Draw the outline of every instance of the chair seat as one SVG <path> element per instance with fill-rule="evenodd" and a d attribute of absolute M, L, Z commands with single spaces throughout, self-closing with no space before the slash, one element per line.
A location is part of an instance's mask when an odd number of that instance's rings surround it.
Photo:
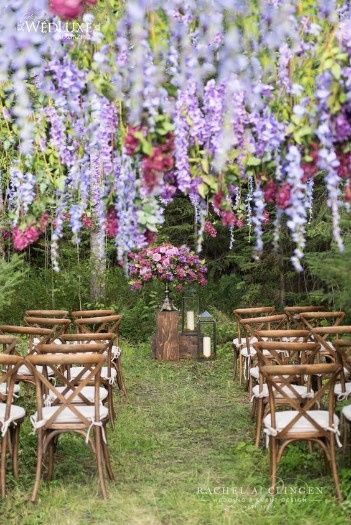
<path fill-rule="evenodd" d="M 31 371 L 26 365 L 23 365 L 18 368 L 16 376 L 31 376 L 33 375 Z M 50 376 L 54 375 L 54 372 L 49 368 L 47 368 L 47 372 L 48 376 Z M 43 366 L 37 366 L 38 370 L 39 373 L 43 373 Z"/>
<path fill-rule="evenodd" d="M 253 378 L 258 380 L 259 378 L 259 367 L 258 366 L 250 368 L 250 372 L 249 372 L 251 377 L 253 377 Z"/>
<path fill-rule="evenodd" d="M 341 383 L 336 383 L 334 387 L 334 394 L 339 397 L 342 398 L 346 399 L 350 394 L 351 396 L 351 382 L 346 382 L 344 386 L 344 392 Z"/>
<path fill-rule="evenodd" d="M 82 423 L 82 420 L 71 410 L 67 407 L 68 408 L 64 408 L 54 421 L 53 424 L 61 424 Z M 38 421 L 37 416 L 37 412 L 31 417 L 32 425 L 37 428 L 44 425 L 55 413 L 59 408 L 58 406 L 48 406 L 42 408 L 42 420 Z M 95 418 L 95 406 L 91 405 L 77 405 L 77 409 L 83 416 L 93 422 Z M 100 421 L 108 417 L 108 408 L 102 405 L 100 407 Z"/>
<path fill-rule="evenodd" d="M 255 385 L 252 390 L 252 395 L 257 398 L 268 398 L 269 395 L 267 383 L 264 383 L 261 387 L 261 392 L 260 389 L 260 385 Z M 308 390 L 306 386 L 291 384 L 293 388 L 297 393 L 297 394 L 303 398 L 307 398 L 313 396 L 313 392 Z M 285 385 L 281 387 L 283 391 L 289 398 L 295 398 L 296 396 L 295 392 L 293 391 Z M 278 391 L 276 391 L 275 396 L 276 399 L 282 398 L 282 394 Z"/>
<path fill-rule="evenodd" d="M 94 403 L 95 399 L 95 386 L 86 386 L 82 388 L 81 393 L 89 402 Z M 108 396 L 108 392 L 106 388 L 100 387 L 99 391 L 100 400 L 101 402 L 105 400 Z M 56 397 L 53 391 L 50 392 L 47 398 L 48 402 L 52 403 L 55 401 Z M 76 404 L 84 403 L 84 401 L 78 396 L 74 398 L 73 403 Z M 66 388 L 65 386 L 60 386 L 55 388 L 58 392 L 63 393 Z M 66 392 L 64 397 L 67 398 L 72 394 L 72 389 Z"/>
<path fill-rule="evenodd" d="M 302 415 L 288 432 L 286 436 L 289 436 L 300 433 L 314 433 L 318 432 L 317 428 L 306 418 Z M 282 431 L 295 417 L 299 413 L 294 410 L 287 410 L 285 411 L 276 412 L 276 423 L 275 430 L 278 432 Z M 329 413 L 325 410 L 309 410 L 308 412 L 309 416 L 325 430 L 329 429 Z M 264 417 L 264 427 L 268 430 L 267 434 L 272 434 L 271 417 L 271 413 Z M 334 413 L 334 429 L 337 430 L 339 423 L 339 419 Z"/>
<path fill-rule="evenodd" d="M 351 421 L 351 405 L 346 405 L 348 406 L 343 407 L 342 412 L 341 412 L 344 417 L 349 421 Z"/>
<path fill-rule="evenodd" d="M 111 368 L 110 372 L 110 376 L 109 374 L 108 367 L 102 367 L 101 372 L 101 378 L 104 380 L 109 380 L 112 382 L 116 381 L 117 372 L 115 368 Z M 78 376 L 83 369 L 82 367 L 74 366 L 70 368 L 69 378 L 73 379 Z M 87 371 L 83 375 L 81 379 L 82 379 L 86 378 L 89 374 L 91 372 Z M 67 372 L 66 370 L 64 374 L 66 378 L 67 376 Z"/>
<path fill-rule="evenodd" d="M 25 417 L 25 409 L 20 406 L 16 405 L 11 405 L 10 414 L 9 420 L 12 422 L 16 421 Z M 4 422 L 6 407 L 6 403 L 0 403 L 0 422 L 2 423 Z"/>
<path fill-rule="evenodd" d="M 7 384 L 5 383 L 0 383 L 0 394 L 4 396 L 7 395 Z M 20 385 L 15 383 L 13 393 L 15 394 L 19 394 L 20 390 Z"/>

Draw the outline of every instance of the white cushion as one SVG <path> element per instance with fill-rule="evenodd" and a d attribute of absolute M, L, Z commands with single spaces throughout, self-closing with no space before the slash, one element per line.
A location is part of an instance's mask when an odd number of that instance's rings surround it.
<path fill-rule="evenodd" d="M 0 383 L 0 394 L 3 395 L 7 395 L 7 384 L 5 383 Z M 20 391 L 20 385 L 15 383 L 13 391 L 14 394 L 18 394 Z"/>
<path fill-rule="evenodd" d="M 351 405 L 346 405 L 348 406 L 343 407 L 342 411 L 342 415 L 348 420 L 351 421 Z"/>
<path fill-rule="evenodd" d="M 269 393 L 267 384 L 264 383 L 261 387 L 261 392 L 260 389 L 260 385 L 255 385 L 252 390 L 252 395 L 255 397 L 268 397 Z M 314 392 L 309 392 L 306 386 L 291 384 L 294 389 L 301 397 L 306 398 L 311 396 Z M 285 385 L 281 387 L 283 391 L 287 396 L 287 397 L 294 398 L 296 397 L 295 393 Z M 282 398 L 281 392 L 276 391 L 275 396 L 277 399 Z"/>
<path fill-rule="evenodd" d="M 81 393 L 89 402 L 94 403 L 95 399 L 95 386 L 86 386 L 82 388 Z M 108 392 L 106 388 L 100 386 L 100 401 L 104 401 L 108 396 Z M 56 397 L 53 391 L 50 391 L 48 398 L 52 404 L 55 401 Z M 78 395 L 73 400 L 73 404 L 80 403 L 85 403 Z M 64 386 L 60 386 L 55 388 L 58 392 L 62 393 L 67 388 Z M 72 394 L 72 389 L 66 392 L 64 397 L 67 398 Z"/>
<path fill-rule="evenodd" d="M 298 412 L 294 410 L 287 410 L 285 411 L 276 412 L 276 425 L 275 429 L 279 432 L 282 430 L 294 419 Z M 307 419 L 302 415 L 287 433 L 291 434 L 303 432 L 316 432 L 317 428 Z M 329 413 L 325 410 L 309 410 L 308 413 L 311 418 L 315 421 L 325 430 L 329 426 Z M 269 429 L 271 428 L 271 414 L 268 414 L 264 419 L 264 426 Z M 339 419 L 334 413 L 334 428 L 337 429 L 339 424 Z"/>
<path fill-rule="evenodd" d="M 259 378 L 259 367 L 257 366 L 258 367 L 254 367 L 250 368 L 250 376 L 253 377 L 253 378 L 258 380 Z"/>
<path fill-rule="evenodd" d="M 245 347 L 240 350 L 240 354 L 244 357 L 253 357 L 255 356 L 257 352 L 256 351 L 253 347 L 250 347 L 250 354 L 247 348 Z"/>
<path fill-rule="evenodd" d="M 62 410 L 61 412 L 53 422 L 54 423 L 82 423 L 81 419 L 71 410 L 67 407 Z M 75 405 L 80 413 L 85 417 L 90 420 L 95 420 L 95 407 L 91 405 Z M 59 406 L 47 406 L 42 409 L 42 421 L 48 421 L 51 417 L 59 408 Z M 102 405 L 100 407 L 100 420 L 105 419 L 108 415 L 108 408 Z M 32 422 L 35 427 L 38 422 L 37 419 L 37 411 L 31 418 Z"/>
<path fill-rule="evenodd" d="M 33 375 L 31 371 L 26 365 L 23 365 L 18 368 L 17 375 L 27 376 L 31 376 Z M 54 371 L 47 367 L 47 372 L 48 376 L 50 376 L 54 375 Z M 43 366 L 37 366 L 38 371 L 39 373 L 43 373 Z"/>
<path fill-rule="evenodd" d="M 110 373 L 110 377 L 108 374 L 108 367 L 102 367 L 101 372 L 101 378 L 104 379 L 108 379 L 115 380 L 116 378 L 117 373 L 115 368 L 111 368 Z M 83 367 L 82 367 L 75 366 L 70 368 L 69 378 L 73 379 L 78 376 L 83 369 Z M 89 370 L 87 370 L 83 375 L 81 379 L 87 378 L 86 377 L 90 374 Z M 67 377 L 67 371 L 64 372 L 65 377 Z"/>
<path fill-rule="evenodd" d="M 351 384 L 350 382 L 346 382 L 344 386 L 346 386 L 345 387 L 344 391 L 343 391 L 341 383 L 336 383 L 334 387 L 334 394 L 338 396 L 345 397 L 345 398 L 349 396 L 351 393 Z"/>
<path fill-rule="evenodd" d="M 11 405 L 10 414 L 9 420 L 14 421 L 20 419 L 22 419 L 25 415 L 25 409 L 17 405 Z M 6 403 L 0 403 L 0 422 L 4 422 L 6 407 Z"/>

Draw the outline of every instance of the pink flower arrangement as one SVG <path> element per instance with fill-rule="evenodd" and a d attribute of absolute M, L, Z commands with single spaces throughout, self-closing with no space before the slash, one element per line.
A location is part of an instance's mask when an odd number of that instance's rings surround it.
<path fill-rule="evenodd" d="M 25 227 L 24 229 L 20 227 L 15 226 L 12 230 L 12 241 L 14 249 L 18 251 L 22 251 L 32 244 L 38 241 L 38 240 L 47 227 L 49 220 L 49 215 L 46 211 L 39 219 L 38 223 L 35 225 L 33 224 Z"/>
<path fill-rule="evenodd" d="M 159 246 L 146 248 L 137 252 L 131 252 L 129 255 L 129 273 L 131 278 L 130 283 L 131 287 L 136 290 L 141 289 L 144 284 L 154 279 L 158 279 L 164 282 L 173 282 L 179 287 L 180 285 L 197 283 L 201 286 L 205 286 L 207 282 L 206 276 L 207 268 L 201 259 L 185 245 L 178 247 L 168 244 L 164 244 Z"/>

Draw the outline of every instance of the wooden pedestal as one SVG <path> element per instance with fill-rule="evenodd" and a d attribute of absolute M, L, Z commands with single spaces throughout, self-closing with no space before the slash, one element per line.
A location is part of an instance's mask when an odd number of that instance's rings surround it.
<path fill-rule="evenodd" d="M 153 354 L 156 360 L 166 360 L 175 361 L 179 360 L 179 336 L 178 332 L 179 316 L 179 311 L 161 311 L 156 314 L 156 333 L 153 339 Z"/>
<path fill-rule="evenodd" d="M 185 358 L 198 359 L 198 347 L 199 339 L 197 334 L 188 334 L 181 333 L 179 336 L 179 350 L 180 358 Z"/>

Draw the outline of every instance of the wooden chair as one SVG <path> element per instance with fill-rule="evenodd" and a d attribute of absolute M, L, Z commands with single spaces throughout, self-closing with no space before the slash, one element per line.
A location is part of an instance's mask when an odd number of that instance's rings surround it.
<path fill-rule="evenodd" d="M 297 315 L 298 317 L 304 325 L 307 328 L 311 330 L 315 327 L 322 326 L 336 326 L 340 325 L 345 316 L 345 312 L 341 311 L 321 311 L 317 312 L 316 311 L 312 312 L 303 312 Z"/>
<path fill-rule="evenodd" d="M 325 364 L 290 365 L 274 365 L 262 366 L 261 371 L 263 376 L 268 385 L 270 412 L 264 419 L 264 428 L 270 448 L 270 469 L 272 492 L 276 493 L 277 467 L 286 448 L 289 444 L 301 440 L 316 443 L 322 448 L 330 465 L 335 486 L 337 498 L 341 501 L 341 494 L 336 461 L 335 442 L 338 438 L 339 432 L 339 420 L 335 413 L 334 385 L 340 371 L 340 366 L 336 364 Z M 323 381 L 320 386 L 307 401 L 297 391 L 292 398 L 284 387 L 288 387 L 290 377 L 305 376 L 310 380 L 312 375 L 323 375 Z M 284 404 L 290 407 L 290 410 L 277 411 L 277 391 L 281 395 L 280 404 L 284 399 Z M 327 409 L 317 409 L 314 407 L 320 407 L 326 397 Z"/>
<path fill-rule="evenodd" d="M 262 366 L 273 365 L 287 365 L 309 363 L 314 363 L 316 354 L 321 346 L 317 343 L 307 342 L 261 341 L 253 344 L 257 353 L 259 368 L 261 371 Z M 263 420 L 269 406 L 269 396 L 268 387 L 264 380 L 260 372 L 258 384 L 252 390 L 253 413 L 256 420 L 255 445 L 259 448 L 262 431 Z M 291 376 L 282 388 L 288 397 L 295 398 L 297 394 L 304 402 L 311 397 L 313 393 L 310 385 L 306 385 L 303 376 Z M 279 391 L 276 392 L 276 404 L 285 405 L 285 399 L 281 395 Z M 270 331 L 263 331 L 269 333 L 269 336 L 273 338 Z M 293 332 L 288 330 L 279 332 Z M 302 331 L 294 331 L 300 334 Z"/>
<path fill-rule="evenodd" d="M 62 318 L 64 319 L 69 317 L 69 311 L 65 310 L 43 310 L 37 309 L 39 310 L 26 310 L 25 313 L 25 317 L 43 317 Z"/>
<path fill-rule="evenodd" d="M 46 328 L 42 328 L 34 326 L 6 325 L 0 325 L 0 334 L 11 334 L 15 336 L 22 336 L 26 338 L 27 347 L 26 352 L 28 355 L 36 353 L 38 344 L 51 342 L 55 338 L 55 334 L 53 330 Z M 32 373 L 24 363 L 17 370 L 16 382 L 20 381 L 30 383 L 34 383 L 34 379 Z M 16 353 L 19 353 L 18 346 L 16 348 Z"/>
<path fill-rule="evenodd" d="M 115 333 L 114 343 L 112 346 L 112 357 L 113 365 L 116 371 L 116 376 L 117 384 L 121 392 L 126 396 L 126 390 L 123 376 L 121 360 L 121 350 L 119 344 L 119 327 L 122 319 L 121 315 L 113 314 L 115 315 L 110 315 L 75 318 L 74 320 L 74 324 L 78 333 Z"/>
<path fill-rule="evenodd" d="M 5 385 L 6 402 L 0 402 L 0 430 L 2 439 L 1 444 L 0 471 L 0 478 L 1 496 L 4 497 L 6 488 L 6 466 L 8 451 L 12 459 L 12 468 L 15 479 L 18 479 L 18 461 L 19 439 L 20 428 L 25 416 L 25 411 L 22 407 L 13 404 L 13 400 L 15 387 L 15 381 L 18 369 L 23 362 L 23 358 L 15 355 L 1 353 L 0 356 L 0 366 L 2 370 L 0 373 L 0 380 L 2 385 Z"/>
<path fill-rule="evenodd" d="M 87 345 L 95 343 L 103 346 L 102 352 L 106 359 L 106 362 L 101 371 L 101 380 L 102 390 L 101 395 L 103 395 L 108 405 L 110 418 L 113 424 L 115 420 L 115 410 L 113 400 L 113 385 L 116 379 L 117 374 L 116 370 L 113 366 L 112 355 L 112 348 L 115 337 L 115 333 L 90 333 L 60 334 L 60 340 L 65 346 L 57 346 L 56 351 L 61 353 L 62 350 L 68 352 L 72 344 L 77 345 Z M 83 367 L 74 367 L 67 370 L 68 377 L 77 377 L 81 372 Z M 91 390 L 91 385 L 85 391 Z"/>
<path fill-rule="evenodd" d="M 45 454 L 48 453 L 48 476 L 50 480 L 53 473 L 54 455 L 59 435 L 63 433 L 71 432 L 83 435 L 87 443 L 90 444 L 96 458 L 100 489 L 103 499 L 107 497 L 104 469 L 105 468 L 110 479 L 114 479 L 109 457 L 106 435 L 106 424 L 109 417 L 107 408 L 101 403 L 100 392 L 100 384 L 101 370 L 106 361 L 102 353 L 104 345 L 91 344 L 87 345 L 70 345 L 70 351 L 66 355 L 50 353 L 50 348 L 41 347 L 40 354 L 27 356 L 26 361 L 31 368 L 36 381 L 36 392 L 37 412 L 31 416 L 31 421 L 38 435 L 36 476 L 32 494 L 31 501 L 36 501 L 42 475 L 42 467 Z M 62 367 L 77 365 L 84 367 L 80 375 L 70 379 L 62 373 Z M 94 398 L 93 402 L 81 393 L 90 384 L 94 385 Z M 46 372 L 48 367 L 53 370 L 56 380 L 56 385 L 49 381 Z M 45 402 L 50 394 L 55 399 L 50 406 L 46 406 Z M 63 386 L 65 390 L 59 390 L 57 385 Z M 98 349 L 99 353 L 90 352 Z M 90 437 L 93 432 L 94 440 Z"/>
<path fill-rule="evenodd" d="M 0 344 L 2 347 L 2 354 L 16 355 L 16 347 L 18 342 L 17 338 L 12 336 L 0 335 Z M 6 382 L 2 383 L 0 382 L 0 402 L 6 402 L 7 396 L 7 386 Z M 13 395 L 16 396 L 20 393 L 20 385 L 15 383 L 14 386 L 14 390 Z"/>
<path fill-rule="evenodd" d="M 241 326 L 243 331 L 245 331 L 245 340 L 246 346 L 240 351 L 240 355 L 243 360 L 243 377 L 248 381 L 249 393 L 251 398 L 253 383 L 259 379 L 259 371 L 256 360 L 256 351 L 252 345 L 256 341 L 258 340 L 257 336 L 257 332 L 264 329 L 270 330 L 271 329 L 276 329 L 285 328 L 287 322 L 287 318 L 285 314 L 277 314 L 273 315 L 247 318 L 241 320 Z"/>

